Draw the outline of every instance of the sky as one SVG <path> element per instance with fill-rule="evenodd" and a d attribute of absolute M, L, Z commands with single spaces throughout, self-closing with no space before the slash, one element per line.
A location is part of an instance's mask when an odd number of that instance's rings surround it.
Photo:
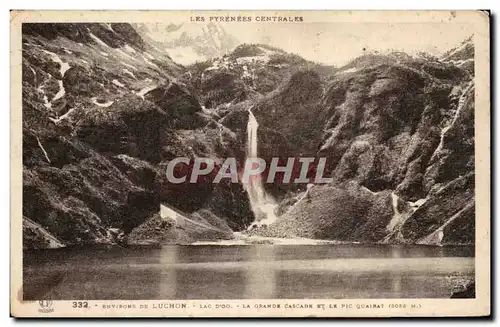
<path fill-rule="evenodd" d="M 283 24 L 258 23 L 246 23 L 243 29 L 240 23 L 226 23 L 222 25 L 225 30 L 237 38 L 240 43 L 263 43 L 278 47 L 288 52 L 295 53 L 309 60 L 331 65 L 342 66 L 367 51 L 378 51 L 384 53 L 390 49 L 413 54 L 424 51 L 434 55 L 440 55 L 459 44 L 473 33 L 466 25 L 451 22 L 435 23 L 400 23 L 392 25 L 385 23 L 327 23 Z M 184 24 L 183 28 L 193 34 L 205 24 Z M 159 40 L 167 38 L 166 32 L 151 36 Z"/>

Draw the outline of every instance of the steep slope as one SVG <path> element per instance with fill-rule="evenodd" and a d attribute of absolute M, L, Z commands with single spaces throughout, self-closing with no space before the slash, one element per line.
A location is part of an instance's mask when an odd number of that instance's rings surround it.
<path fill-rule="evenodd" d="M 218 127 L 204 127 L 215 120 L 204 113 L 191 87 L 180 80 L 183 69 L 172 61 L 169 56 L 143 40 L 131 25 L 127 24 L 23 24 L 23 215 L 65 244 L 112 243 L 122 241 L 125 235 L 160 211 L 160 203 L 168 203 L 175 207 L 183 208 L 190 198 L 197 200 L 189 206 L 190 213 L 213 205 L 222 194 L 232 195 L 232 201 L 241 202 L 235 215 L 230 209 L 223 212 L 223 219 L 234 220 L 233 226 L 242 228 L 238 214 L 252 219 L 251 213 L 245 212 L 246 195 L 233 186 L 227 189 L 220 186 L 194 184 L 175 186 L 165 182 L 165 166 L 175 156 L 193 157 L 198 155 L 221 156 L 232 149 L 226 145 L 231 142 L 231 134 L 222 135 Z M 38 246 L 33 241 L 24 243 L 29 247 Z"/>
<path fill-rule="evenodd" d="M 327 238 L 341 240 L 391 242 L 419 242 L 427 244 L 470 243 L 474 241 L 474 88 L 472 72 L 463 66 L 463 62 L 474 62 L 468 39 L 462 45 L 439 58 L 392 53 L 387 55 L 371 54 L 358 58 L 339 70 L 325 82 L 312 72 L 298 72 L 282 87 L 271 96 L 259 100 L 252 110 L 263 129 L 270 128 L 281 135 L 287 149 L 293 153 L 310 154 L 316 150 L 316 156 L 328 158 L 327 171 L 334 180 L 334 185 L 316 186 L 311 190 L 308 201 L 301 201 L 285 212 L 275 225 L 253 232 L 273 236 L 289 236 Z M 277 144 L 262 138 L 262 150 Z M 460 53 L 461 63 L 450 60 Z M 324 96 L 317 91 L 326 84 Z M 369 211 L 382 206 L 384 210 Z"/>
<path fill-rule="evenodd" d="M 208 157 L 214 159 L 218 169 L 225 158 L 234 156 L 240 164 L 246 155 L 248 109 L 258 120 L 258 153 L 263 159 L 313 156 L 327 158 L 326 174 L 334 179 L 330 185 L 285 184 L 278 181 L 263 185 L 278 203 L 276 223 L 251 230 L 250 234 L 284 237 L 304 237 L 361 242 L 443 244 L 474 243 L 474 49 L 470 38 L 438 59 L 428 55 L 409 56 L 403 53 L 367 54 L 338 69 L 310 62 L 300 57 L 266 45 L 244 43 L 225 55 L 186 67 L 177 65 L 164 50 L 165 44 L 152 39 L 147 25 L 82 23 L 78 24 L 23 24 L 23 213 L 24 243 L 27 248 L 56 247 L 66 245 L 127 242 L 131 244 L 180 243 L 232 237 L 230 232 L 246 230 L 254 219 L 246 191 L 240 183 L 212 183 L 209 177 L 194 183 L 172 184 L 165 177 L 166 166 L 174 157 Z M 169 26 L 173 34 L 183 26 Z M 216 26 L 212 36 L 222 33 Z"/>
<path fill-rule="evenodd" d="M 297 55 L 287 53 L 280 49 L 261 44 L 241 44 L 230 53 L 223 56 L 189 66 L 189 79 L 193 85 L 200 93 L 201 100 L 206 108 L 217 109 L 220 115 L 225 115 L 230 105 L 250 99 L 255 99 L 273 91 L 294 73 L 302 69 L 309 69 L 314 70 L 324 75 L 331 73 L 335 68 L 322 65 L 308 61 Z"/>

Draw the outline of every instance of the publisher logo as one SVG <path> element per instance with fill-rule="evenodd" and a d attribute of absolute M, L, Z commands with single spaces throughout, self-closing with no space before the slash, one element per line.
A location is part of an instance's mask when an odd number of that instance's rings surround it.
<path fill-rule="evenodd" d="M 42 313 L 50 313 L 54 311 L 54 310 L 52 307 L 53 301 L 51 300 L 40 300 L 39 303 L 40 308 L 38 311 Z"/>
<path fill-rule="evenodd" d="M 193 159 L 186 157 L 177 157 L 169 161 L 166 170 L 167 182 L 172 184 L 195 183 L 219 183 L 224 180 L 229 180 L 233 183 L 251 184 L 255 180 L 265 183 L 284 183 L 307 184 L 312 183 L 316 184 L 331 183 L 334 179 L 324 177 L 324 173 L 328 171 L 327 158 L 303 157 L 297 157 L 283 158 L 273 157 L 266 161 L 263 158 L 253 157 L 242 160 L 232 157 L 228 157 L 225 161 L 217 160 L 211 158 L 197 157 Z"/>

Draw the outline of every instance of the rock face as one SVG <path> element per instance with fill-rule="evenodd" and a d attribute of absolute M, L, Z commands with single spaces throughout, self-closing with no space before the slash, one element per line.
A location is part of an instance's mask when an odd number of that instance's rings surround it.
<path fill-rule="evenodd" d="M 279 154 L 325 157 L 327 161 L 327 174 L 333 178 L 333 185 L 316 186 L 310 193 L 308 201 L 300 201 L 282 215 L 277 223 L 252 233 L 284 237 L 296 236 L 367 242 L 393 242 L 435 244 L 469 244 L 474 242 L 474 97 L 473 71 L 468 67 L 474 60 L 474 50 L 470 39 L 440 58 L 424 55 L 412 56 L 396 52 L 387 55 L 369 54 L 356 59 L 327 78 L 311 70 L 299 70 L 272 92 L 253 101 L 252 110 L 259 123 L 260 135 L 259 153 L 264 157 Z M 281 198 L 293 190 L 289 187 L 266 186 L 276 197 Z M 224 118 L 223 123 L 242 125 L 231 112 Z M 280 139 L 268 137 L 267 130 L 272 130 Z M 352 191 L 352 184 L 367 192 Z"/>
<path fill-rule="evenodd" d="M 170 219 L 166 219 L 157 214 L 132 231 L 127 237 L 127 244 L 132 245 L 150 245 L 173 244 L 190 244 L 194 242 L 211 240 L 228 239 L 232 239 L 232 231 L 225 222 L 216 216 L 208 210 L 201 210 L 189 215 L 183 213 L 184 218 L 178 217 L 175 221 Z"/>
<path fill-rule="evenodd" d="M 34 249 L 57 248 L 64 247 L 63 243 L 48 232 L 40 225 L 25 217 L 23 217 L 23 248 L 28 249 Z"/>
<path fill-rule="evenodd" d="M 230 238 L 232 231 L 244 231 L 254 220 L 247 193 L 241 184 L 201 182 L 174 184 L 166 179 L 166 166 L 176 157 L 210 157 L 220 166 L 226 157 L 235 157 L 240 164 L 245 158 L 247 111 L 251 109 L 259 124 L 259 154 L 263 159 L 312 156 L 327 158 L 325 173 L 334 183 L 314 186 L 307 191 L 305 185 L 276 183 L 264 185 L 280 205 L 277 223 L 252 230 L 253 234 L 282 237 L 303 237 L 359 242 L 445 244 L 469 244 L 474 242 L 474 50 L 470 39 L 440 58 L 392 53 L 387 55 L 367 54 L 340 68 L 324 66 L 266 45 L 243 44 L 222 56 L 186 67 L 176 64 L 159 43 L 152 40 L 143 25 L 82 23 L 78 24 L 23 24 L 23 220 L 25 248 L 41 248 L 83 244 L 110 244 L 127 242 L 134 244 L 188 243 L 203 239 Z M 184 219 L 177 220 L 159 215 L 162 203 Z M 189 41 L 189 36 L 181 36 L 179 40 Z"/>
<path fill-rule="evenodd" d="M 288 79 L 296 72 L 307 67 L 323 76 L 335 71 L 333 67 L 317 64 L 306 60 L 297 55 L 286 53 L 280 49 L 260 44 L 241 44 L 230 53 L 226 55 L 189 66 L 189 78 L 195 88 L 200 91 L 200 97 L 205 107 L 215 109 L 224 114 L 228 111 L 228 107 L 246 100 L 254 100 L 275 90 L 282 85 L 283 81 Z"/>
<path fill-rule="evenodd" d="M 203 210 L 204 214 L 196 216 L 207 227 L 218 221 L 229 222 L 234 229 L 242 229 L 253 220 L 246 195 L 239 187 L 221 190 L 213 185 L 181 185 L 175 189 L 165 181 L 165 167 L 176 156 L 210 156 L 216 158 L 232 151 L 230 134 L 221 135 L 220 128 L 210 115 L 203 112 L 192 86 L 181 81 L 183 69 L 172 61 L 168 55 L 145 41 L 130 24 L 23 24 L 23 204 L 25 248 L 38 248 L 84 244 L 112 244 L 124 241 L 125 237 L 144 223 L 148 224 L 160 210 L 160 203 L 168 203 L 181 209 L 187 209 L 189 214 Z M 218 239 L 222 235 L 206 233 L 199 225 L 195 234 Z M 220 207 L 224 201 L 240 209 Z M 176 237 L 185 238 L 173 234 L 168 242 L 175 242 Z M 215 219 L 210 208 L 222 216 Z M 186 202 L 181 200 L 195 198 L 195 202 Z M 213 127 L 204 127 L 213 121 Z"/>
<path fill-rule="evenodd" d="M 465 289 L 466 290 L 454 292 L 451 296 L 451 298 L 474 298 L 476 297 L 475 290 L 475 282 L 470 282 L 472 283 L 469 283 Z"/>

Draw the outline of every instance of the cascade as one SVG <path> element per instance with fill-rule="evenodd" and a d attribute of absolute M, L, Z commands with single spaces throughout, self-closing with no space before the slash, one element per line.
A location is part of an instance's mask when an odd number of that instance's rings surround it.
<path fill-rule="evenodd" d="M 248 183 L 242 183 L 249 196 L 251 208 L 256 218 L 249 228 L 252 228 L 257 226 L 268 225 L 276 221 L 277 218 L 274 212 L 277 205 L 273 198 L 267 194 L 264 188 L 261 176 L 252 176 L 248 181 Z M 249 111 L 249 118 L 247 126 L 247 158 L 257 158 L 258 154 L 258 140 L 257 135 L 258 123 L 250 108 Z"/>
<path fill-rule="evenodd" d="M 430 161 L 432 162 L 436 155 L 440 154 L 439 153 L 442 149 L 444 144 L 444 140 L 445 136 L 448 131 L 456 122 L 459 116 L 462 109 L 467 103 L 468 96 L 469 92 L 474 86 L 474 81 L 471 81 L 466 87 L 465 89 L 462 93 L 459 99 L 459 102 L 453 118 L 449 125 L 445 126 L 441 131 L 440 142 L 431 157 Z"/>

